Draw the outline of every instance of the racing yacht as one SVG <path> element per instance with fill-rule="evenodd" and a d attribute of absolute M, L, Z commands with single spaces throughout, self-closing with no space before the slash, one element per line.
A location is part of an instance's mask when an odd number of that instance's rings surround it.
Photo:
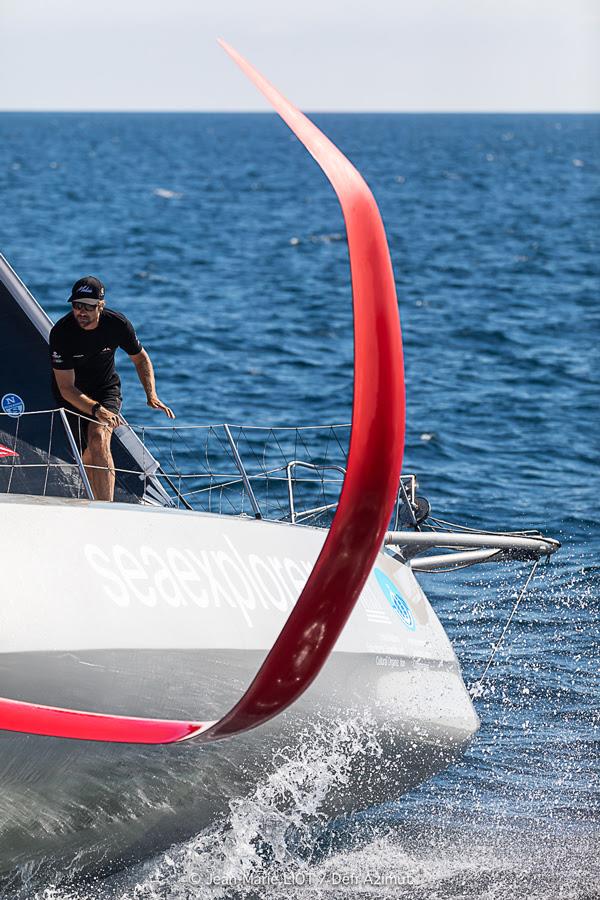
<path fill-rule="evenodd" d="M 557 543 L 540 535 L 438 531 L 428 526 L 429 505 L 417 495 L 415 477 L 401 474 L 404 433 L 404 392 L 401 335 L 393 275 L 384 231 L 374 199 L 358 172 L 322 133 L 230 47 L 224 47 L 263 93 L 325 171 L 340 200 L 347 228 L 354 304 L 355 372 L 352 425 L 338 441 L 342 460 L 323 463 L 322 442 L 316 459 L 299 456 L 297 440 L 284 461 L 252 470 L 257 433 L 226 425 L 206 431 L 218 450 L 214 467 L 188 475 L 165 468 L 148 438 L 125 423 L 112 436 L 117 482 L 114 504 L 95 501 L 79 449 L 77 427 L 51 395 L 48 356 L 49 318 L 4 257 L 0 257 L 0 501 L 4 595 L 0 610 L 0 884 L 22 890 L 38 872 L 108 872 L 194 833 L 226 814 L 232 801 L 247 794 L 282 748 L 300 746 L 316 721 L 326 733 L 345 721 L 377 743 L 377 753 L 353 755 L 344 778 L 325 796 L 323 808 L 331 815 L 394 799 L 460 756 L 480 725 L 450 641 L 417 580 L 416 572 L 514 556 L 534 560 L 554 552 Z M 231 515 L 224 510 L 235 489 L 242 499 Z"/>

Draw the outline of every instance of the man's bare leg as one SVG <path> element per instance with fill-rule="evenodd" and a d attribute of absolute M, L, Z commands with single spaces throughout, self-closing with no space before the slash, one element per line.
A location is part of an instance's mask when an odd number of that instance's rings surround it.
<path fill-rule="evenodd" d="M 112 502 L 114 496 L 115 476 L 114 463 L 110 449 L 112 429 L 107 426 L 90 423 L 88 427 L 87 446 L 82 455 L 83 460 L 93 493 L 95 499 Z"/>

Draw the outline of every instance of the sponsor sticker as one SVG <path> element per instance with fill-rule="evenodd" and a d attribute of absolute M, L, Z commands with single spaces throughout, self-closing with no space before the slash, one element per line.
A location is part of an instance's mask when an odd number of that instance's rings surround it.
<path fill-rule="evenodd" d="M 378 583 L 391 606 L 399 616 L 404 626 L 413 632 L 416 628 L 416 622 L 412 612 L 407 602 L 403 597 L 399 589 L 394 583 L 382 570 L 375 568 L 375 573 Z"/>
<path fill-rule="evenodd" d="M 17 457 L 19 456 L 19 454 L 2 444 L 0 444 L 0 458 Z"/>
<path fill-rule="evenodd" d="M 23 414 L 25 410 L 25 404 L 21 397 L 12 393 L 7 393 L 2 398 L 0 404 L 3 412 L 9 416 L 16 418 Z"/>

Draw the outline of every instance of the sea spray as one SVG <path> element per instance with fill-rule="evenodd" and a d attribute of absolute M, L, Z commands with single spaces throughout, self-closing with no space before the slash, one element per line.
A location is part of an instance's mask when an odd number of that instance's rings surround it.
<path fill-rule="evenodd" d="M 283 885 L 313 885 L 314 857 L 318 834 L 328 826 L 330 817 L 325 804 L 337 790 L 343 790 L 350 782 L 352 769 L 358 759 L 365 765 L 382 755 L 382 747 L 373 735 L 373 724 L 367 715 L 354 715 L 347 719 L 329 722 L 320 720 L 305 728 L 291 745 L 274 752 L 264 777 L 246 797 L 231 800 L 227 817 L 194 837 L 121 874 L 73 887 L 55 884 L 28 896 L 33 900 L 193 900 L 223 900 L 234 897 L 250 900 L 265 896 Z"/>
<path fill-rule="evenodd" d="M 371 732 L 369 719 L 364 717 L 329 723 L 319 722 L 304 730 L 296 746 L 279 749 L 273 756 L 270 771 L 248 796 L 231 801 L 229 815 L 225 821 L 138 868 L 136 886 L 119 895 L 119 900 L 150 900 L 163 896 L 174 900 L 204 897 L 218 900 L 231 896 L 249 898 L 263 896 L 263 889 L 273 890 L 279 885 L 312 881 L 311 856 L 314 852 L 315 836 L 328 822 L 325 803 L 330 794 L 348 783 L 357 756 L 367 759 L 381 757 L 382 748 Z"/>

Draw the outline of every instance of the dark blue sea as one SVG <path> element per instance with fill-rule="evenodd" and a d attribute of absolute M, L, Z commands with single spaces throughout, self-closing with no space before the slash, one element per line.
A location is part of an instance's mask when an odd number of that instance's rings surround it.
<path fill-rule="evenodd" d="M 274 763 L 263 784 L 216 829 L 105 882 L 75 890 L 49 885 L 39 899 L 242 897 L 246 898 L 396 897 L 414 900 L 534 898 L 591 900 L 600 896 L 599 568 L 600 544 L 600 119 L 594 115 L 318 115 L 313 118 L 361 170 L 376 196 L 386 225 L 397 284 L 405 347 L 408 420 L 405 472 L 415 471 L 437 517 L 487 529 L 539 528 L 564 544 L 549 564 L 538 570 L 490 670 L 477 706 L 483 725 L 462 761 L 402 799 L 331 823 L 317 814 L 323 759 Z M 159 395 L 184 423 L 316 424 L 350 421 L 352 385 L 352 316 L 347 244 L 338 202 L 321 171 L 274 115 L 162 114 L 1 114 L 0 119 L 0 249 L 54 320 L 63 315 L 72 282 L 93 272 L 106 283 L 108 304 L 131 317 L 156 366 Z M 527 576 L 528 566 L 515 563 L 423 576 L 421 582 L 454 643 L 468 685 L 476 681 Z M 262 833 L 275 822 L 282 835 L 292 833 L 284 868 L 287 882 L 269 883 L 268 859 L 255 861 L 264 883 L 232 889 L 201 888 L 190 875 L 209 865 L 241 874 Z M 125 357 L 120 362 L 127 418 L 134 423 L 157 423 Z M 294 816 L 276 819 L 278 764 L 280 777 L 298 781 Z M 335 781 L 337 753 L 357 750 L 341 739 L 324 763 Z"/>

